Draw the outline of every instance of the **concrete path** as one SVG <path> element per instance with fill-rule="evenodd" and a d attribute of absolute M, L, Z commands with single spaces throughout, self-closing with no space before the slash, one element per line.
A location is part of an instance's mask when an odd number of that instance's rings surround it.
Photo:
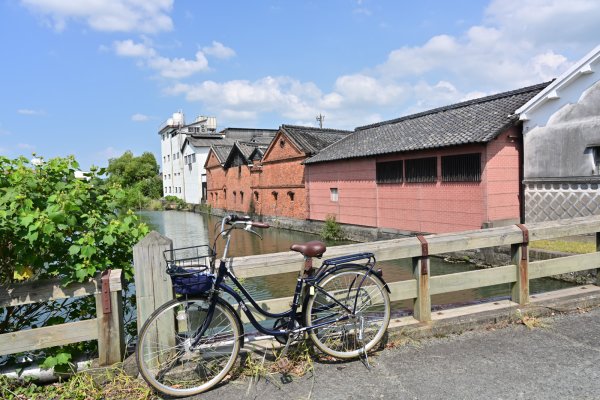
<path fill-rule="evenodd" d="M 373 369 L 369 372 L 360 361 L 330 364 L 315 363 L 314 374 L 282 383 L 278 374 L 252 383 L 249 378 L 239 378 L 194 398 L 210 400 L 243 399 L 276 400 L 285 399 L 542 399 L 600 399 L 600 307 L 588 312 L 560 315 L 542 319 L 546 326 L 529 329 L 523 325 L 512 325 L 499 329 L 485 329 L 445 337 L 428 339 L 380 352 L 371 358 Z"/>

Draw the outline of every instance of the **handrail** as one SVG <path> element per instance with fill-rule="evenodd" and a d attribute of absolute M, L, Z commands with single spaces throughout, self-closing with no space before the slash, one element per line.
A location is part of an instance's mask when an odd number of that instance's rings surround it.
<path fill-rule="evenodd" d="M 70 284 L 65 286 L 61 284 L 59 279 L 52 279 L 40 281 L 34 281 L 0 286 L 0 307 L 16 306 L 48 301 L 95 295 L 97 318 L 45 327 L 0 334 L 0 355 L 4 355 L 91 340 L 98 340 L 99 358 L 99 365 L 109 365 L 122 361 L 125 349 L 122 303 L 122 273 L 120 269 L 106 271 L 107 286 L 103 297 L 101 280 L 99 276 L 87 282 Z M 102 304 L 109 305 L 109 311 L 103 308 Z"/>

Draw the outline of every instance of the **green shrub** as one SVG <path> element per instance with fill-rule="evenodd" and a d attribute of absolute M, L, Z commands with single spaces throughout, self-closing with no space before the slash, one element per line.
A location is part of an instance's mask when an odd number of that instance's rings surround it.
<path fill-rule="evenodd" d="M 325 240 L 331 240 L 336 241 L 343 240 L 345 237 L 342 229 L 340 225 L 336 220 L 336 217 L 333 215 L 328 215 L 326 219 L 325 223 L 320 233 L 321 238 Z"/>

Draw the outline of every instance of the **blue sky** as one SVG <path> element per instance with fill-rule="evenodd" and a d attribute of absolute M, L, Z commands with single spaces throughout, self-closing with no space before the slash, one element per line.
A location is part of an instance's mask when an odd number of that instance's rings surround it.
<path fill-rule="evenodd" d="M 182 109 L 188 123 L 198 115 L 217 116 L 218 128 L 235 127 L 276 128 L 282 124 L 316 125 L 315 115 L 325 114 L 325 127 L 348 129 L 456 102 L 538 83 L 556 77 L 600 42 L 600 3 L 596 0 L 427 0 L 418 2 L 361 0 L 288 1 L 57 0 L 0 0 L 0 42 L 2 64 L 0 78 L 0 155 L 30 157 L 33 152 L 46 158 L 74 154 L 85 169 L 92 165 L 106 166 L 107 160 L 131 149 L 137 156 L 146 150 L 159 154 L 158 126 L 174 112 Z"/>

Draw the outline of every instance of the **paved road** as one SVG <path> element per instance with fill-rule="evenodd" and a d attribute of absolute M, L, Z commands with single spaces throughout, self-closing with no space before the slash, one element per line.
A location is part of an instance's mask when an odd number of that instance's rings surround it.
<path fill-rule="evenodd" d="M 600 307 L 587 313 L 556 316 L 543 320 L 547 326 L 530 330 L 522 325 L 511 325 L 501 329 L 476 331 L 443 338 L 428 339 L 411 345 L 385 350 L 372 359 L 373 368 L 369 372 L 360 361 L 338 364 L 315 364 L 314 375 L 294 379 L 291 383 L 281 384 L 278 374 L 253 384 L 248 378 L 240 378 L 195 398 L 210 400 L 243 399 L 276 400 L 285 399 L 541 399 L 600 399 Z"/>

